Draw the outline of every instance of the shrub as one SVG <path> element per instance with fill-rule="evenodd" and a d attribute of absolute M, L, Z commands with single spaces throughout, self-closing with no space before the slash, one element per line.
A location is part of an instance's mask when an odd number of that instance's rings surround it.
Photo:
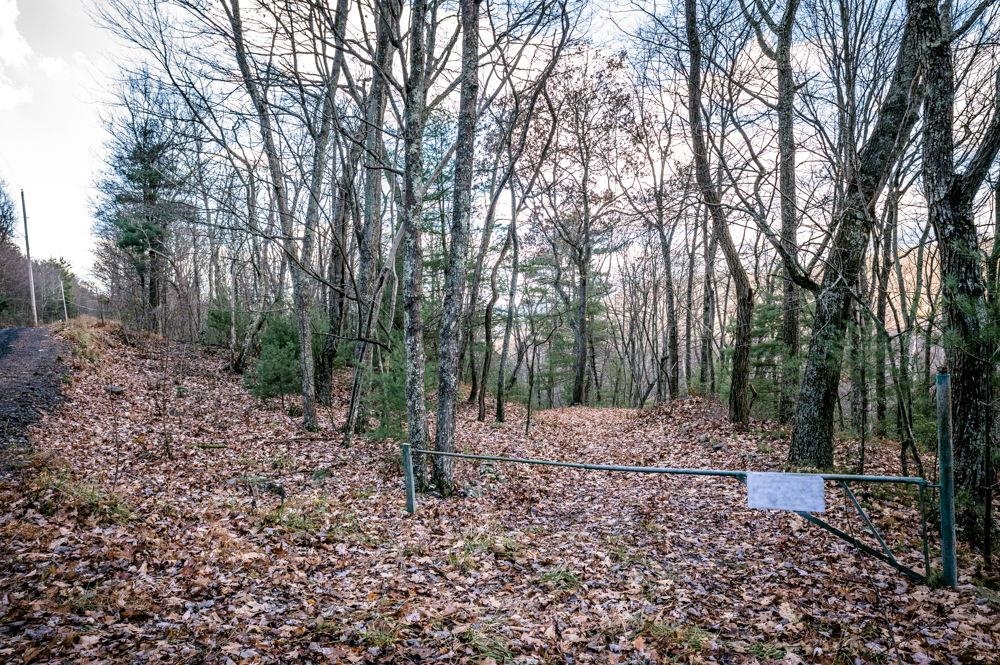
<path fill-rule="evenodd" d="M 207 321 L 205 335 L 205 342 L 209 345 L 226 347 L 229 343 L 230 330 L 233 317 L 233 313 L 228 305 L 220 299 L 210 307 L 207 314 Z M 249 314 L 243 311 L 236 311 L 235 316 L 235 333 L 238 340 L 243 338 L 250 323 Z"/>
<path fill-rule="evenodd" d="M 260 355 L 248 375 L 246 381 L 248 387 L 255 396 L 262 398 L 281 396 L 298 392 L 301 388 L 301 375 L 298 336 L 295 324 L 288 315 L 275 315 L 268 317 L 260 342 Z"/>
<path fill-rule="evenodd" d="M 372 373 L 370 401 L 373 408 L 373 415 L 378 419 L 378 425 L 372 433 L 375 438 L 405 440 L 406 399 L 405 380 L 405 350 L 402 341 L 397 334 L 389 342 L 390 350 L 382 355 L 382 371 Z"/>

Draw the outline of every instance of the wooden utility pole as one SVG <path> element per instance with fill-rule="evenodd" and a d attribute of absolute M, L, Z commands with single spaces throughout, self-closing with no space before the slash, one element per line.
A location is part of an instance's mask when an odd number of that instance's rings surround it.
<path fill-rule="evenodd" d="M 24 229 L 25 248 L 27 260 L 30 292 L 33 320 L 33 326 L 38 327 L 38 319 L 33 274 L 33 270 L 30 252 L 26 207 L 24 191 L 21 189 L 22 213 Z"/>
<path fill-rule="evenodd" d="M 64 323 L 68 323 L 68 313 L 66 297 L 65 288 L 62 272 L 60 271 L 59 277 L 59 282 L 61 294 L 63 310 L 64 318 Z"/>

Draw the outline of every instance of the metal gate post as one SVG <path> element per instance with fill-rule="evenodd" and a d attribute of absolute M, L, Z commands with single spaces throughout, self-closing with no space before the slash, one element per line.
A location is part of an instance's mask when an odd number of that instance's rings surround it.
<path fill-rule="evenodd" d="M 416 505 L 414 475 L 411 451 L 411 445 L 407 442 L 402 442 L 401 449 L 402 463 L 405 483 L 406 503 L 406 509 L 409 514 L 415 513 Z"/>
<path fill-rule="evenodd" d="M 939 469 L 941 537 L 942 559 L 942 571 L 944 584 L 952 588 L 957 586 L 956 538 L 954 472 L 953 465 L 950 376 L 945 368 L 941 368 L 936 377 L 937 422 Z"/>

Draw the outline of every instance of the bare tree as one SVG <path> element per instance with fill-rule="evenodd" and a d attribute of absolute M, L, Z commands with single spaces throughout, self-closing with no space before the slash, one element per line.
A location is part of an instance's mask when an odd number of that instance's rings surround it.
<path fill-rule="evenodd" d="M 802 378 L 789 457 L 789 462 L 820 467 L 833 466 L 833 423 L 846 329 L 873 223 L 873 208 L 892 167 L 917 120 L 917 103 L 919 92 L 915 85 L 920 67 L 924 40 L 922 11 L 927 0 L 908 0 L 906 20 L 895 66 L 879 110 L 876 123 L 864 144 L 850 163 L 857 164 L 844 188 L 844 194 L 820 290 L 817 294 L 812 333 Z"/>
<path fill-rule="evenodd" d="M 685 0 L 685 24 L 689 55 L 689 66 L 687 86 L 688 100 L 688 119 L 694 158 L 696 181 L 712 221 L 714 237 L 721 248 L 736 289 L 736 328 L 732 366 L 729 411 L 730 420 L 745 425 L 749 419 L 749 370 L 753 301 L 754 295 L 745 269 L 742 264 L 728 225 L 720 194 L 711 174 L 702 108 L 702 52 L 696 0 Z"/>
<path fill-rule="evenodd" d="M 990 316 L 983 270 L 984 261 L 976 226 L 974 201 L 1000 151 L 1000 71 L 996 71 L 994 59 L 990 64 L 994 78 L 993 103 L 975 146 L 965 146 L 964 170 L 960 173 L 957 168 L 955 130 L 956 72 L 953 63 L 953 52 L 962 46 L 963 27 L 954 28 L 951 14 L 932 2 L 922 18 L 927 23 L 923 137 L 922 170 L 929 217 L 939 245 L 946 325 L 944 338 L 948 367 L 953 375 L 954 438 L 957 487 L 976 503 L 982 503 L 993 480 L 986 477 L 986 454 L 992 426 L 992 385 L 996 342 L 990 329 Z M 974 507 L 966 502 L 962 510 L 963 525 L 973 534 L 978 526 Z M 993 537 L 987 530 L 985 538 Z"/>

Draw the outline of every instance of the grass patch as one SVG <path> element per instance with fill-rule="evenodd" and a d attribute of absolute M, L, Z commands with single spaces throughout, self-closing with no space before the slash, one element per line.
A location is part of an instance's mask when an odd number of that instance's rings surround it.
<path fill-rule="evenodd" d="M 646 621 L 639 632 L 652 641 L 661 645 L 684 650 L 699 652 L 706 648 L 713 637 L 713 634 L 696 626 L 679 626 L 652 621 Z"/>
<path fill-rule="evenodd" d="M 329 508 L 328 504 L 324 499 L 320 498 L 307 504 L 299 506 L 287 506 L 283 504 L 265 514 L 263 521 L 265 525 L 280 528 L 288 532 L 313 532 L 319 529 L 324 522 Z"/>
<path fill-rule="evenodd" d="M 343 627 L 338 623 L 329 618 L 323 617 L 322 616 L 316 619 L 313 629 L 314 634 L 333 637 L 339 637 L 343 632 Z"/>
<path fill-rule="evenodd" d="M 749 653 L 759 660 L 781 660 L 786 654 L 786 650 L 780 646 L 767 644 L 755 643 L 749 646 Z"/>
<path fill-rule="evenodd" d="M 376 493 L 375 489 L 370 487 L 360 487 L 352 490 L 351 495 L 354 499 L 360 500 L 367 499 L 373 497 Z"/>
<path fill-rule="evenodd" d="M 313 516 L 299 510 L 283 507 L 279 507 L 264 516 L 264 523 L 267 525 L 281 528 L 287 531 L 298 532 L 309 532 L 314 531 L 318 528 L 318 524 Z"/>
<path fill-rule="evenodd" d="M 987 604 L 995 609 L 1000 609 L 1000 593 L 986 586 L 979 586 L 977 590 L 979 594 L 987 603 Z"/>
<path fill-rule="evenodd" d="M 90 612 L 106 610 L 111 605 L 111 600 L 107 594 L 98 589 L 92 588 L 74 589 L 67 597 L 67 604 L 69 609 L 76 615 L 83 616 Z"/>
<path fill-rule="evenodd" d="M 578 576 L 563 563 L 560 563 L 553 567 L 542 573 L 539 579 L 543 583 L 551 585 L 554 588 L 560 590 L 571 590 L 579 588 L 581 584 Z"/>
<path fill-rule="evenodd" d="M 279 471 L 292 468 L 294 465 L 294 460 L 287 455 L 280 454 L 273 457 L 270 464 L 271 468 Z"/>
<path fill-rule="evenodd" d="M 877 652 L 865 647 L 861 647 L 856 649 L 845 649 L 837 653 L 833 662 L 836 665 L 854 665 L 859 662 L 875 664 L 890 663 L 890 658 L 887 652 L 881 651 Z"/>
<path fill-rule="evenodd" d="M 381 649 L 392 646 L 398 640 L 398 628 L 394 625 L 384 618 L 377 618 L 367 627 L 360 634 L 361 641 L 365 646 L 378 648 Z"/>
<path fill-rule="evenodd" d="M 63 338 L 71 344 L 71 353 L 73 357 L 89 364 L 94 364 L 100 359 L 100 347 L 97 339 L 93 333 L 78 323 L 74 322 L 63 325 L 59 331 Z"/>
<path fill-rule="evenodd" d="M 472 648 L 478 656 L 484 659 L 491 659 L 498 663 L 507 663 L 513 661 L 513 653 L 505 641 L 501 638 L 479 630 L 470 629 L 460 635 L 461 640 Z"/>
<path fill-rule="evenodd" d="M 614 562 L 624 566 L 639 565 L 646 565 L 648 561 L 647 557 L 635 551 L 638 548 L 632 547 L 621 537 L 611 537 L 606 540 L 609 546 L 608 557 Z"/>
<path fill-rule="evenodd" d="M 463 544 L 463 551 L 468 554 L 475 555 L 492 554 L 498 558 L 514 561 L 519 544 L 514 538 L 507 536 L 497 536 L 479 532 L 475 532 L 467 535 Z"/>
<path fill-rule="evenodd" d="M 39 511 L 44 515 L 53 515 L 60 511 L 75 512 L 80 516 L 93 518 L 102 523 L 123 524 L 132 519 L 133 513 L 126 501 L 115 493 L 106 490 L 95 484 L 74 481 L 65 471 L 47 466 L 49 461 L 45 461 L 39 473 L 30 482 L 29 486 Z"/>
<path fill-rule="evenodd" d="M 466 552 L 451 552 L 447 558 L 447 562 L 450 567 L 462 573 L 466 573 L 477 569 L 477 564 L 475 559 Z"/>
<path fill-rule="evenodd" d="M 349 512 L 342 515 L 337 516 L 336 520 L 329 527 L 329 533 L 336 538 L 342 540 L 372 547 L 380 546 L 383 542 L 383 538 L 370 534 L 365 529 L 366 521 L 353 512 Z M 316 502 L 324 507 L 324 511 L 328 508 L 325 499 L 320 499 Z"/>
<path fill-rule="evenodd" d="M 103 490 L 96 485 L 71 485 L 71 491 L 86 513 L 99 519 L 119 524 L 127 522 L 132 516 L 132 512 L 126 501 L 116 494 Z"/>

